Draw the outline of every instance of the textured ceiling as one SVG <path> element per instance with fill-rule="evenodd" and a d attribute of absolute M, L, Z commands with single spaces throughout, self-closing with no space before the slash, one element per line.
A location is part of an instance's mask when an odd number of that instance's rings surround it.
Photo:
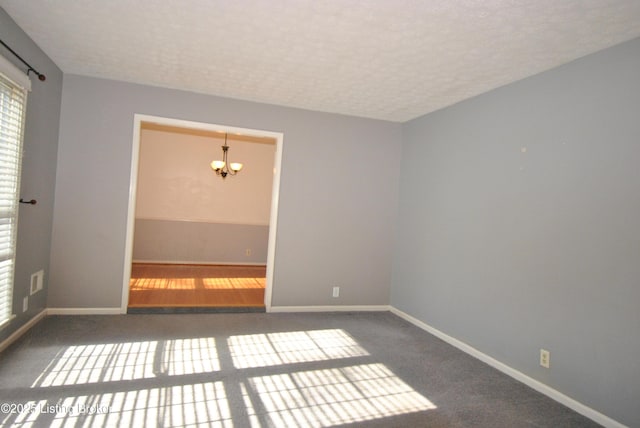
<path fill-rule="evenodd" d="M 640 0 L 227 0 L 0 0 L 0 4 L 64 72 L 180 89 L 253 101 L 402 122 L 627 40 L 640 36 Z"/>

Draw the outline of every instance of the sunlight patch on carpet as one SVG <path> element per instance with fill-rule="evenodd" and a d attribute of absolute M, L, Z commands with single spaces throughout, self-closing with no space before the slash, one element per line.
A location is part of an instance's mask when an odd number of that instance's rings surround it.
<path fill-rule="evenodd" d="M 208 337 L 78 345 L 65 347 L 55 356 L 31 386 L 37 392 L 32 401 L 20 403 L 18 411 L 6 416 L 0 423 L 18 427 L 45 426 L 207 426 L 222 427 L 245 426 L 258 427 L 281 426 L 328 427 L 368 421 L 436 409 L 435 405 L 405 382 L 383 364 L 373 361 L 372 357 L 347 331 L 340 329 L 326 329 L 237 335 L 220 338 Z M 53 399 L 43 400 L 58 387 L 65 393 Z"/>
<path fill-rule="evenodd" d="M 49 403 L 44 400 L 37 402 L 33 401 L 25 404 L 29 411 L 23 411 L 11 422 L 13 426 L 30 427 L 46 421 L 48 427 L 97 426 L 102 427 L 131 426 L 143 427 L 148 426 L 179 427 L 233 427 L 230 410 L 223 382 L 210 382 L 148 389 L 68 397 L 56 403 Z"/>
<path fill-rule="evenodd" d="M 214 338 L 194 338 L 192 339 L 174 339 L 159 341 L 151 341 L 82 345 L 68 347 L 53 360 L 31 387 L 42 387 L 83 384 L 151 378 L 163 375 L 171 376 L 212 372 L 221 370 Z"/>
<path fill-rule="evenodd" d="M 308 371 L 277 375 L 256 377 L 249 379 L 248 384 L 243 390 L 245 397 L 245 403 L 249 403 L 253 424 L 260 421 L 259 415 L 253 410 L 254 406 L 251 396 L 255 395 L 260 402 L 260 407 L 266 411 L 265 417 L 275 426 L 327 427 L 364 421 L 435 409 L 435 405 L 414 390 L 382 364 L 366 364 L 333 369 Z"/>
<path fill-rule="evenodd" d="M 306 362 L 330 360 L 334 359 L 358 357 L 369 355 L 352 337 L 342 330 L 338 329 L 326 330 L 283 332 L 263 334 L 232 336 L 228 339 L 228 344 L 235 367 L 239 369 L 261 367 Z"/>

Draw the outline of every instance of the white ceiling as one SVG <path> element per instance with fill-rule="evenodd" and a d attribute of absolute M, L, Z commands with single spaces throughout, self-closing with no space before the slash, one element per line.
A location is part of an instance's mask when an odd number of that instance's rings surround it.
<path fill-rule="evenodd" d="M 253 101 L 402 122 L 627 40 L 640 36 L 640 0 L 158 0 L 0 0 L 0 4 L 64 72 L 179 89 Z"/>

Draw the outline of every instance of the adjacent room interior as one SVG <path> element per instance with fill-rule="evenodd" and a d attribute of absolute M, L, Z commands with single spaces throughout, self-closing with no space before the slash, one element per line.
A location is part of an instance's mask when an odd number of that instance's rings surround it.
<path fill-rule="evenodd" d="M 199 128 L 164 124 L 162 118 L 156 118 L 154 122 L 144 121 L 140 124 L 134 221 L 132 259 L 127 311 L 139 313 L 158 311 L 169 312 L 173 309 L 184 311 L 264 311 L 267 255 L 276 147 L 276 140 L 267 136 L 257 136 L 219 130 L 212 124 L 191 124 Z M 222 146 L 227 146 L 229 161 L 242 161 L 241 180 L 229 175 L 216 178 L 210 165 L 216 159 L 223 159 Z"/>
<path fill-rule="evenodd" d="M 0 0 L 0 136 L 0 405 L 0 426 L 100 425 L 137 420 L 150 425 L 279 426 L 583 426 L 640 427 L 640 262 L 640 119 L 640 2 L 635 0 L 437 1 L 373 1 L 191 2 L 176 9 L 175 2 Z M 175 311 L 208 306 L 258 308 L 252 313 L 128 314 L 136 305 Z M 221 159 L 227 134 L 228 164 L 244 163 L 238 173 L 224 178 L 210 164 Z M 261 304 L 230 302 L 234 287 L 249 289 Z M 259 190 L 243 190 L 259 163 L 264 170 Z M 225 265 L 224 273 L 200 272 L 199 268 Z M 180 266 L 167 274 L 151 269 Z M 187 141 L 201 153 L 183 150 Z"/>

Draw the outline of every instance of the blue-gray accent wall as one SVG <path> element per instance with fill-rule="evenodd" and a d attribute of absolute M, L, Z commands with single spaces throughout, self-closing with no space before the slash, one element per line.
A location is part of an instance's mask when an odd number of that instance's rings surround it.
<path fill-rule="evenodd" d="M 133 260 L 137 262 L 149 261 L 174 263 L 179 262 L 193 263 L 236 264 L 267 264 L 268 225 L 251 225 L 146 219 L 136 219 L 133 248 Z M 246 254 L 249 249 L 251 254 Z"/>
<path fill-rule="evenodd" d="M 393 241 L 399 174 L 401 124 L 255 103 L 136 84 L 65 74 L 63 88 L 51 262 L 51 282 L 48 305 L 57 308 L 120 308 L 125 268 L 125 243 L 131 172 L 134 114 L 141 114 L 284 133 L 281 171 L 272 306 L 338 305 L 385 305 L 389 300 Z M 341 286 L 340 298 L 331 298 L 332 286 Z"/>
<path fill-rule="evenodd" d="M 61 97 L 63 76 L 61 71 L 0 7 L 0 38 L 38 71 L 46 75 L 46 81 L 42 82 L 35 75 L 31 74 L 32 88 L 28 95 L 23 148 L 23 158 L 20 196 L 28 200 L 37 199 L 37 205 L 20 205 L 19 210 L 13 302 L 15 317 L 7 326 L 0 331 L 0 342 L 26 323 L 45 308 L 49 282 L 49 266 L 54 199 Z M 31 274 L 44 270 L 43 290 L 30 296 Z M 26 67 L 4 48 L 0 45 L 0 54 L 26 72 Z M 23 313 L 23 298 L 29 297 L 28 310 Z"/>
<path fill-rule="evenodd" d="M 640 426 L 640 206 L 640 39 L 636 39 L 414 120 L 404 124 L 398 231 L 394 255 L 391 305 L 596 410 L 630 426 Z M 551 351 L 551 369 L 544 369 L 538 365 L 540 347 Z"/>

